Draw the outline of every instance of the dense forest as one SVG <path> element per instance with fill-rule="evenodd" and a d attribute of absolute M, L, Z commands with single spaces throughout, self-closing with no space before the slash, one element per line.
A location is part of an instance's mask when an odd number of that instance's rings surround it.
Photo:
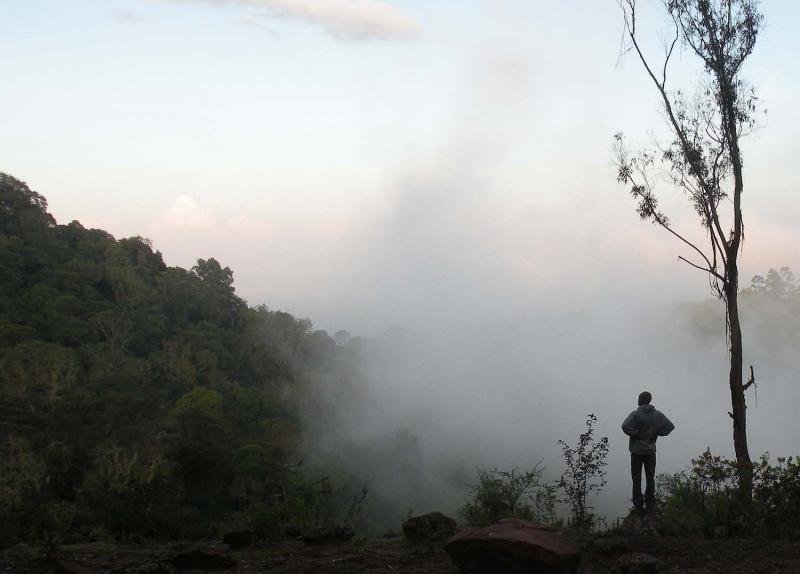
<path fill-rule="evenodd" d="M 47 210 L 47 200 L 10 175 L 0 174 L 0 479 L 0 547 L 16 542 L 62 537 L 88 540 L 100 536 L 163 538 L 196 538 L 241 521 L 267 530 L 320 511 L 315 502 L 319 489 L 305 479 L 294 453 L 301 438 L 300 406 L 312 381 L 344 358 L 347 350 L 307 321 L 261 306 L 251 307 L 234 292 L 232 271 L 214 259 L 199 259 L 191 270 L 167 266 L 148 240 L 137 237 L 118 240 L 102 230 L 84 228 L 80 223 L 58 224 Z"/>

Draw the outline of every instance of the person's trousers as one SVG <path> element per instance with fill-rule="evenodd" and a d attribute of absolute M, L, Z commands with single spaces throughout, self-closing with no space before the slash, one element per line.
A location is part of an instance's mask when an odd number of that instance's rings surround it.
<path fill-rule="evenodd" d="M 635 454 L 631 453 L 631 473 L 633 485 L 632 492 L 632 499 L 634 506 L 637 510 L 643 510 L 646 503 L 648 510 L 655 510 L 655 480 L 656 454 Z M 641 475 L 642 467 L 644 467 L 646 482 L 646 487 L 645 494 L 643 499 L 641 488 Z"/>

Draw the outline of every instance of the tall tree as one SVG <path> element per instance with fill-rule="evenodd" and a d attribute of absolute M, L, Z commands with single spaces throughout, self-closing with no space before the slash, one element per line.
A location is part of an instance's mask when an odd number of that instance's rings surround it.
<path fill-rule="evenodd" d="M 637 211 L 641 218 L 651 221 L 685 244 L 692 256 L 678 258 L 707 274 L 712 290 L 725 305 L 730 359 L 729 383 L 734 447 L 739 469 L 740 491 L 748 498 L 752 492 L 752 465 L 747 443 L 745 390 L 754 382 L 752 367 L 750 381 L 743 381 L 743 344 L 738 302 L 739 284 L 738 259 L 744 237 L 742 195 L 744 190 L 743 161 L 739 140 L 756 128 L 758 100 L 753 89 L 741 78 L 743 64 L 752 53 L 763 21 L 757 0 L 661 0 L 671 22 L 671 32 L 664 44 L 664 55 L 657 65 L 645 55 L 637 26 L 637 0 L 618 0 L 624 18 L 625 50 L 636 55 L 659 94 L 672 139 L 665 145 L 631 154 L 621 134 L 615 135 L 618 166 L 618 181 L 630 186 L 631 193 L 638 202 Z M 703 244 L 678 231 L 660 209 L 654 188 L 655 168 L 664 167 L 670 181 L 687 194 L 698 216 L 705 236 Z M 683 45 L 700 60 L 705 75 L 694 95 L 688 95 L 667 83 L 677 45 Z"/>

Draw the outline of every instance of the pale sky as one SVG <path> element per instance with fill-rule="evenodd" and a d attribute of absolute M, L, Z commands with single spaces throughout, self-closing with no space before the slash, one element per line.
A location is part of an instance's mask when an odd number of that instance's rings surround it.
<path fill-rule="evenodd" d="M 307 316 L 322 328 L 372 334 L 393 324 L 432 325 L 474 314 L 483 319 L 589 308 L 600 298 L 612 306 L 707 297 L 703 275 L 675 261 L 685 251 L 664 233 L 637 218 L 626 190 L 615 182 L 610 137 L 621 129 L 636 143 L 663 131 L 657 98 L 637 62 L 630 57 L 617 64 L 622 28 L 615 0 L 448 0 L 1 0 L 0 9 L 0 167 L 47 197 L 56 219 L 106 229 L 118 237 L 141 235 L 151 239 L 169 264 L 190 267 L 198 257 L 215 257 L 234 270 L 238 292 L 249 301 Z M 763 0 L 766 27 L 745 75 L 757 86 L 769 112 L 762 128 L 746 145 L 745 247 L 743 277 L 786 264 L 800 272 L 800 208 L 796 200 L 800 86 L 797 64 L 800 4 L 789 0 Z M 691 234 L 698 228 L 684 199 L 664 186 L 664 207 L 677 226 Z M 655 15 L 658 2 L 642 2 Z"/>

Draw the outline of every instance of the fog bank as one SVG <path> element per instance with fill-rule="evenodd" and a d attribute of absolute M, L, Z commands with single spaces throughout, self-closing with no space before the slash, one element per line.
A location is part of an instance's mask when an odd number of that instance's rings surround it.
<path fill-rule="evenodd" d="M 597 511 L 611 520 L 629 509 L 630 486 L 627 438 L 619 427 L 626 414 L 635 408 L 639 391 L 652 391 L 655 405 L 677 425 L 674 433 L 658 442 L 658 472 L 678 472 L 708 446 L 716 453 L 732 456 L 726 352 L 721 311 L 718 301 L 699 304 L 609 310 L 599 306 L 592 311 L 521 316 L 505 321 L 464 322 L 457 327 L 412 331 L 396 328 L 373 340 L 361 342 L 358 353 L 359 377 L 345 390 L 331 381 L 325 401 L 331 415 L 323 439 L 316 446 L 343 457 L 354 473 L 366 482 L 376 497 L 390 499 L 403 509 L 454 511 L 463 501 L 467 484 L 473 482 L 475 465 L 506 469 L 544 464 L 549 479 L 557 479 L 563 469 L 558 439 L 575 444 L 588 412 L 597 415 L 599 436 L 609 436 L 608 486 L 595 501 Z M 795 383 L 798 370 L 788 339 L 776 345 L 776 333 L 745 308 L 747 361 L 755 362 L 760 384 L 757 407 L 753 391 L 748 392 L 750 448 L 754 457 L 767 450 L 776 455 L 794 454 L 800 425 L 787 405 L 800 399 L 800 390 Z"/>

